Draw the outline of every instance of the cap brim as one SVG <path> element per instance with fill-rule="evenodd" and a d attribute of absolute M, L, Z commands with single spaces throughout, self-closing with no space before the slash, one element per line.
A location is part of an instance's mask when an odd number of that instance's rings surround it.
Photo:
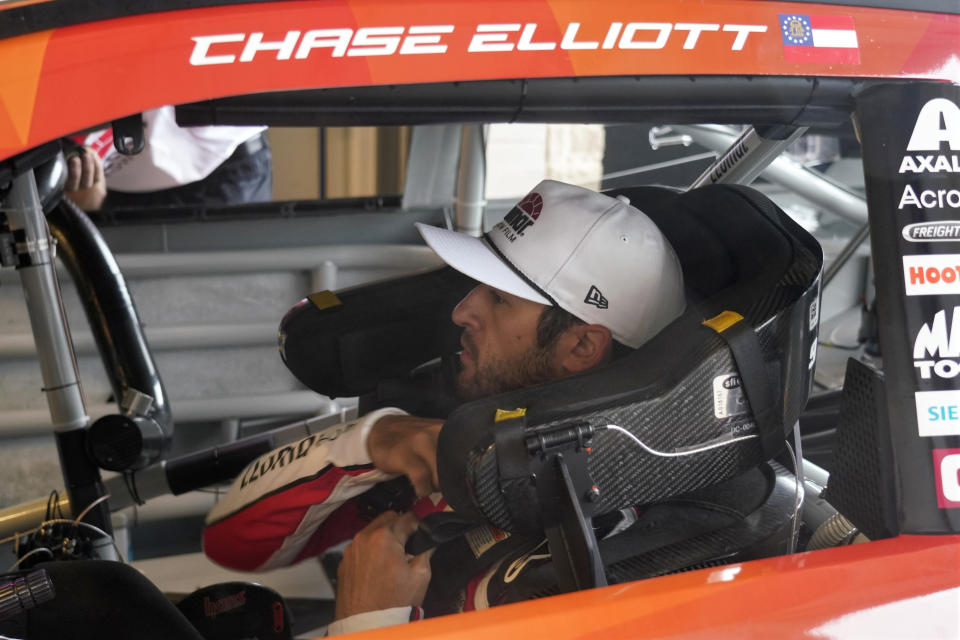
<path fill-rule="evenodd" d="M 424 224 L 419 222 L 415 225 L 425 241 L 435 253 L 451 267 L 470 277 L 494 288 L 531 301 L 550 306 L 550 301 L 538 292 L 506 264 L 479 238 Z"/>

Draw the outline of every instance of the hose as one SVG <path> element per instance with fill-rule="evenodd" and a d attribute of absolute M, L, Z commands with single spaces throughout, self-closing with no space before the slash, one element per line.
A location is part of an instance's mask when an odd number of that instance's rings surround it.
<path fill-rule="evenodd" d="M 837 546 L 849 542 L 858 532 L 857 527 L 841 514 L 837 513 L 817 528 L 807 545 L 805 550 L 810 551 Z"/>

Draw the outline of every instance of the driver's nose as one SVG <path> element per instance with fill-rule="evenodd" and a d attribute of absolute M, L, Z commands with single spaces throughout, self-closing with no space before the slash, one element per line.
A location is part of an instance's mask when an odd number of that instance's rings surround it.
<path fill-rule="evenodd" d="M 454 323 L 459 326 L 475 330 L 479 327 L 480 322 L 479 317 L 479 308 L 482 295 L 482 290 L 485 285 L 478 285 L 467 294 L 456 306 L 451 314 L 451 318 Z"/>

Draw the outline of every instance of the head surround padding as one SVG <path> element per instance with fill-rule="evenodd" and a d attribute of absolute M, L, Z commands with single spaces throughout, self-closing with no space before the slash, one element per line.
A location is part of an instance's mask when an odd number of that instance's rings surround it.
<path fill-rule="evenodd" d="M 778 391 L 776 414 L 784 432 L 795 421 L 809 393 L 812 376 L 810 349 L 816 339 L 816 324 L 811 322 L 811 305 L 817 304 L 822 256 L 818 243 L 759 192 L 747 187 L 713 185 L 682 194 L 649 187 L 621 191 L 657 223 L 674 246 L 682 265 L 691 303 L 684 314 L 644 346 L 621 359 L 588 374 L 465 404 L 450 415 L 439 440 L 438 459 L 441 487 L 448 502 L 461 514 L 486 519 L 507 530 L 534 531 L 540 526 L 538 505 L 530 503 L 524 510 L 507 504 L 501 493 L 493 437 L 495 409 L 527 408 L 527 425 L 534 427 L 576 420 L 599 426 L 613 423 L 622 426 L 658 452 L 670 452 L 737 435 L 757 432 L 751 412 L 719 414 L 714 395 L 717 383 L 739 373 L 725 342 L 700 323 L 726 309 L 741 313 L 757 333 L 769 371 Z M 657 501 L 725 480 L 764 461 L 756 437 L 688 456 L 666 457 L 649 454 L 620 433 L 607 430 L 597 433 L 587 466 L 601 493 L 597 513 Z"/>
<path fill-rule="evenodd" d="M 433 271 L 338 291 L 335 295 L 327 292 L 321 297 L 311 296 L 302 300 L 289 310 L 280 323 L 278 334 L 280 354 L 288 369 L 308 388 L 331 397 L 355 396 L 371 392 L 382 380 L 403 376 L 422 363 L 457 349 L 459 333 L 449 320 L 450 310 L 476 283 L 453 269 L 445 267 Z"/>

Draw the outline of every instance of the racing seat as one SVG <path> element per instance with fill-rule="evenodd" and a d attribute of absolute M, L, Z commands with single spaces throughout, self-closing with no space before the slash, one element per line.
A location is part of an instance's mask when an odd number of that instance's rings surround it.
<path fill-rule="evenodd" d="M 473 402 L 457 408 L 448 418 L 439 440 L 438 461 L 441 486 L 448 503 L 462 516 L 488 521 L 504 530 L 526 535 L 556 527 L 564 531 L 556 540 L 587 538 L 569 548 L 568 588 L 599 582 L 597 561 L 590 570 L 583 557 L 596 554 L 588 529 L 564 513 L 580 511 L 585 519 L 633 507 L 686 499 L 697 501 L 713 489 L 760 469 L 766 479 L 762 498 L 754 502 L 717 502 L 718 510 L 738 505 L 751 515 L 689 537 L 690 554 L 663 553 L 673 544 L 666 541 L 622 577 L 630 580 L 730 558 L 787 551 L 796 494 L 780 485 L 786 470 L 765 464 L 779 453 L 810 392 L 816 347 L 822 251 L 816 241 L 760 193 L 747 187 L 715 185 L 680 194 L 650 186 L 618 191 L 655 221 L 674 246 L 683 269 L 690 302 L 685 313 L 640 349 L 588 374 Z M 748 520 L 762 521 L 766 532 L 739 538 L 733 533 Z M 497 416 L 519 408 L 525 415 L 498 423 Z M 559 472 L 545 461 L 565 457 L 566 470 Z M 560 485 L 559 491 L 545 490 L 544 485 Z M 605 557 L 608 577 L 613 565 Z"/>
<path fill-rule="evenodd" d="M 564 526 L 566 540 L 578 526 L 587 546 L 570 551 L 570 565 L 605 554 L 602 580 L 619 581 L 788 550 L 796 487 L 790 473 L 770 460 L 778 455 L 810 392 L 815 354 L 822 252 L 815 240 L 758 191 L 746 187 L 714 185 L 681 194 L 655 186 L 617 190 L 653 219 L 672 243 L 683 268 L 689 303 L 686 312 L 641 348 L 587 374 L 467 403 L 449 413 L 437 448 L 440 483 L 446 499 L 462 519 L 489 523 L 512 534 L 536 536 Z M 448 268 L 429 273 L 312 298 L 293 308 L 281 324 L 281 352 L 289 369 L 308 386 L 326 395 L 379 395 L 374 375 L 359 375 L 353 363 L 364 362 L 373 374 L 394 373 L 455 350 L 457 332 L 449 332 L 448 310 L 472 284 Z M 593 541 L 589 523 L 643 505 L 628 545 Z M 694 524 L 652 541 L 648 533 L 685 518 Z M 391 365 L 382 345 L 402 339 L 401 359 Z M 565 459 L 566 471 L 549 466 L 559 457 Z M 424 312 L 443 302 L 437 313 Z"/>

